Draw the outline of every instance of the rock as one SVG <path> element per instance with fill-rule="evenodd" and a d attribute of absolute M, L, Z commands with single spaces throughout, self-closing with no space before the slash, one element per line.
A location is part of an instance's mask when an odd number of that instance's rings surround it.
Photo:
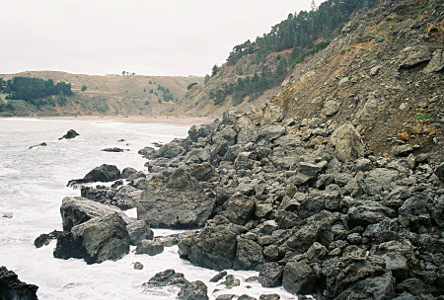
<path fill-rule="evenodd" d="M 109 205 L 113 205 L 112 200 L 116 193 L 116 190 L 112 188 L 98 185 L 97 187 L 83 186 L 81 188 L 81 197 L 83 197 L 100 203 Z"/>
<path fill-rule="evenodd" d="M 186 152 L 185 148 L 181 145 L 177 139 L 176 139 L 171 142 L 162 146 L 158 149 L 156 153 L 156 157 L 162 157 L 171 159 L 182 155 Z"/>
<path fill-rule="evenodd" d="M 270 126 L 265 126 L 260 128 L 259 133 L 259 137 L 257 138 L 267 141 L 271 142 L 275 140 L 281 136 L 284 135 L 286 130 L 284 126 L 278 125 L 268 125 Z"/>
<path fill-rule="evenodd" d="M 304 260 L 300 261 L 296 260 L 292 260 L 285 265 L 283 272 L 283 276 L 282 283 L 284 288 L 288 291 L 294 294 L 314 294 L 316 291 L 316 286 L 317 278 L 313 270 L 308 262 Z"/>
<path fill-rule="evenodd" d="M 120 176 L 120 179 L 127 179 L 132 175 L 136 173 L 138 173 L 136 172 L 138 171 L 133 168 L 127 167 L 123 169 Z"/>
<path fill-rule="evenodd" d="M 279 263 L 273 262 L 271 263 L 265 263 L 263 269 L 263 270 L 259 275 L 259 280 L 260 284 L 264 287 L 276 287 L 281 285 L 282 283 L 282 279 L 283 267 L 278 264 Z"/>
<path fill-rule="evenodd" d="M 239 297 L 237 300 L 257 300 L 257 299 L 248 295 L 244 294 L 240 296 Z"/>
<path fill-rule="evenodd" d="M 215 300 L 230 300 L 235 298 L 237 296 L 233 294 L 221 294 L 223 295 L 218 295 Z"/>
<path fill-rule="evenodd" d="M 34 244 L 36 248 L 42 248 L 40 247 L 45 246 L 49 245 L 50 241 L 56 239 L 60 233 L 63 233 L 60 231 L 55 230 L 47 234 L 42 234 L 34 240 Z"/>
<path fill-rule="evenodd" d="M 143 264 L 142 264 L 139 262 L 135 262 L 134 265 L 134 269 L 138 270 L 142 270 L 144 268 Z"/>
<path fill-rule="evenodd" d="M 160 272 L 156 273 L 153 277 L 149 279 L 150 280 L 142 285 L 145 287 L 165 287 L 169 285 L 173 284 L 173 282 L 179 280 L 184 279 L 184 275 L 181 273 L 176 273 L 174 269 L 169 269 L 162 272 Z"/>
<path fill-rule="evenodd" d="M 203 227 L 206 221 L 212 212 L 215 202 L 214 194 L 206 192 L 209 190 L 204 190 L 204 183 L 200 182 L 190 173 L 192 169 L 186 168 L 176 168 L 171 174 L 165 172 L 152 177 L 147 183 L 144 191 L 137 207 L 137 213 L 138 219 L 145 220 L 152 227 L 156 228 L 160 227 L 163 228 L 186 229 Z"/>
<path fill-rule="evenodd" d="M 365 148 L 361 138 L 359 134 L 353 125 L 349 122 L 336 129 L 333 133 L 331 137 L 331 141 L 335 147 L 338 158 L 343 161 L 348 161 L 356 159 L 363 156 Z"/>
<path fill-rule="evenodd" d="M 254 241 L 244 237 L 242 234 L 241 236 L 237 237 L 237 249 L 235 259 L 233 263 L 233 269 L 244 270 L 262 270 L 264 262 L 265 262 L 263 254 L 263 248 L 258 244 Z"/>
<path fill-rule="evenodd" d="M 118 152 L 131 151 L 128 149 L 124 149 L 116 147 L 111 147 L 113 148 L 105 148 L 100 151 L 111 152 Z"/>
<path fill-rule="evenodd" d="M 121 187 L 112 199 L 112 200 L 111 204 L 116 206 L 123 210 L 125 210 L 136 207 L 142 195 L 143 191 L 135 188 L 129 185 L 128 185 Z"/>
<path fill-rule="evenodd" d="M 339 102 L 332 100 L 330 100 L 325 103 L 320 113 L 327 117 L 329 117 L 334 115 L 338 112 L 340 104 Z"/>
<path fill-rule="evenodd" d="M 338 299 L 392 299 L 394 294 L 394 290 L 395 280 L 392 275 L 388 272 L 381 276 L 376 276 L 367 278 L 359 281 L 355 283 L 350 286 L 344 291 L 338 295 Z"/>
<path fill-rule="evenodd" d="M 261 296 L 260 294 L 259 300 L 280 300 L 280 296 L 277 294 L 262 294 Z"/>
<path fill-rule="evenodd" d="M 227 271 L 221 271 L 210 279 L 210 282 L 217 282 L 227 275 Z"/>
<path fill-rule="evenodd" d="M 59 140 L 64 139 L 72 139 L 79 135 L 74 129 L 69 129 L 71 130 L 68 130 L 66 134 L 59 138 Z"/>
<path fill-rule="evenodd" d="M 198 266 L 217 270 L 230 269 L 233 267 L 233 263 L 235 259 L 237 246 L 237 236 L 246 232 L 246 228 L 229 222 L 225 217 L 219 216 L 215 216 L 215 218 L 209 221 L 207 225 L 199 232 L 181 240 L 178 245 L 179 247 L 179 255 L 183 258 L 187 259 L 192 263 Z"/>
<path fill-rule="evenodd" d="M 131 245 L 135 246 L 140 242 L 143 240 L 153 240 L 154 234 L 153 232 L 146 223 L 145 221 L 141 220 L 137 220 L 132 222 L 127 225 L 127 230 L 129 235 L 130 243 Z"/>
<path fill-rule="evenodd" d="M 250 197 L 237 193 L 228 199 L 223 205 L 223 211 L 222 215 L 226 217 L 230 222 L 240 225 L 244 225 L 253 215 L 255 210 L 255 203 Z"/>
<path fill-rule="evenodd" d="M 67 186 L 72 186 L 76 184 L 88 183 L 93 182 L 109 182 L 114 181 L 120 179 L 120 170 L 116 167 L 117 166 L 104 164 L 100 166 L 95 168 L 91 171 L 85 175 L 86 176 L 82 179 L 72 180 L 68 182 Z"/>
<path fill-rule="evenodd" d="M 435 173 L 435 174 L 440 180 L 444 182 L 444 163 L 441 163 L 436 169 L 434 173 Z"/>
<path fill-rule="evenodd" d="M 271 260 L 277 260 L 279 257 L 279 250 L 278 246 L 274 245 L 270 245 L 266 247 L 265 247 L 263 252 L 264 256 Z"/>
<path fill-rule="evenodd" d="M 176 273 L 174 270 L 170 269 L 163 272 L 156 273 L 148 282 L 143 284 L 143 288 L 152 288 L 165 287 L 170 285 L 174 285 L 180 287 L 180 290 L 177 296 L 177 299 L 186 300 L 208 300 L 207 292 L 207 288 L 205 284 L 201 281 L 189 282 L 185 279 L 183 273 Z"/>
<path fill-rule="evenodd" d="M 439 72 L 443 70 L 444 68 L 444 50 L 442 49 L 436 49 L 433 53 L 430 61 L 426 67 L 423 71 L 426 73 Z"/>
<path fill-rule="evenodd" d="M 402 145 L 398 145 L 394 147 L 392 151 L 394 156 L 408 156 L 414 149 L 412 148 L 414 147 L 409 144 L 406 144 Z"/>
<path fill-rule="evenodd" d="M 193 281 L 195 282 L 188 283 L 181 287 L 181 289 L 177 295 L 177 299 L 182 300 L 207 300 L 209 299 L 207 294 L 208 292 L 207 286 L 201 281 Z"/>
<path fill-rule="evenodd" d="M 126 225 L 122 218 L 117 213 L 107 215 L 103 217 L 96 217 L 76 226 L 72 227 L 71 232 L 59 234 L 56 247 L 54 251 L 54 257 L 63 259 L 76 258 L 83 258 L 89 264 L 96 263 L 100 263 L 107 260 L 117 260 L 129 252 L 129 236 L 126 229 Z"/>
<path fill-rule="evenodd" d="M 349 82 L 349 78 L 347 77 L 342 78 L 338 83 L 338 86 L 342 86 L 348 83 Z"/>
<path fill-rule="evenodd" d="M 379 70 L 380 71 L 382 67 L 380 65 L 376 65 L 378 66 L 374 66 L 370 71 L 370 75 L 373 76 L 375 76 L 379 74 Z"/>
<path fill-rule="evenodd" d="M 399 67 L 401 69 L 409 69 L 430 61 L 431 59 L 431 55 L 429 50 L 426 46 L 418 45 L 416 46 L 410 46 L 403 49 L 400 54 L 401 61 Z"/>
<path fill-rule="evenodd" d="M 89 220 L 95 217 L 103 217 L 107 215 L 116 213 L 120 215 L 127 224 L 131 223 L 132 220 L 123 213 L 119 208 L 110 206 L 95 202 L 91 200 L 85 198 L 79 197 L 66 197 L 62 200 L 62 204 L 60 210 L 62 218 L 63 230 L 66 231 L 70 231 L 73 226 L 80 224 Z"/>
<path fill-rule="evenodd" d="M 135 249 L 135 254 L 146 254 L 150 256 L 154 256 L 163 252 L 164 248 L 164 246 L 160 243 L 156 241 L 148 240 L 142 240 L 137 246 L 136 251 Z"/>
<path fill-rule="evenodd" d="M 29 147 L 28 149 L 30 149 L 41 146 L 47 146 L 47 143 L 46 142 L 42 142 L 42 143 L 35 145 Z"/>
<path fill-rule="evenodd" d="M 6 267 L 2 266 L 0 269 L 0 299 L 5 300 L 13 299 L 22 300 L 38 300 L 37 294 L 38 286 L 32 284 L 28 284 L 23 282 L 19 280 L 17 275 L 13 271 L 9 271 Z"/>
<path fill-rule="evenodd" d="M 142 149 L 139 150 L 138 153 L 139 154 L 143 156 L 144 158 L 149 159 L 153 159 L 155 156 L 156 150 L 152 147 L 147 146 Z"/>
<path fill-rule="evenodd" d="M 234 275 L 228 275 L 226 278 L 226 280 L 220 284 L 225 284 L 225 286 L 229 289 L 234 288 L 232 287 L 240 286 L 240 280 L 235 278 Z"/>

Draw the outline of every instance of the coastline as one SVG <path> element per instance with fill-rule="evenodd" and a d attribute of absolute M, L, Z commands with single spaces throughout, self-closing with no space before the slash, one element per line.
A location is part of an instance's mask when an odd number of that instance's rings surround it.
<path fill-rule="evenodd" d="M 127 123 L 169 123 L 181 125 L 198 125 L 206 123 L 210 123 L 216 119 L 215 117 L 188 117 L 166 116 L 100 116 L 97 115 L 93 116 L 58 116 L 36 117 L 0 117 L 0 119 L 29 119 L 52 120 L 78 120 L 93 121 L 100 120 L 113 121 Z"/>

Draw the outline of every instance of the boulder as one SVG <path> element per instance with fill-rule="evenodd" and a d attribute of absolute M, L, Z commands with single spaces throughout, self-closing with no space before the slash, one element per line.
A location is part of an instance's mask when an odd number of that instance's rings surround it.
<path fill-rule="evenodd" d="M 119 153 L 117 152 L 131 151 L 128 149 L 124 149 L 116 147 L 111 147 L 113 148 L 105 148 L 100 151 L 109 152 L 114 152 Z"/>
<path fill-rule="evenodd" d="M 262 270 L 264 265 L 265 261 L 263 254 L 263 248 L 253 240 L 246 238 L 242 235 L 237 237 L 237 247 L 235 259 L 233 263 L 233 269 L 244 270 Z"/>
<path fill-rule="evenodd" d="M 176 139 L 171 142 L 160 147 L 156 153 L 156 157 L 160 157 L 167 158 L 171 159 L 182 155 L 186 152 L 185 148 L 180 144 L 179 140 Z"/>
<path fill-rule="evenodd" d="M 182 300 L 208 300 L 208 289 L 206 285 L 201 281 L 197 280 L 199 281 L 189 282 L 188 282 L 182 286 L 177 296 L 177 299 Z"/>
<path fill-rule="evenodd" d="M 226 217 L 230 222 L 240 225 L 244 225 L 253 215 L 255 211 L 255 203 L 250 197 L 237 193 L 228 199 L 222 206 L 223 210 L 222 215 Z"/>
<path fill-rule="evenodd" d="M 117 260 L 129 252 L 130 241 L 126 225 L 122 218 L 116 213 L 101 217 L 97 217 L 78 225 L 72 227 L 71 232 L 58 235 L 57 245 L 54 251 L 54 257 L 63 259 L 76 258 L 83 258 L 89 264 L 96 263 L 100 263 L 107 260 Z"/>
<path fill-rule="evenodd" d="M 69 129 L 71 130 L 68 130 L 66 134 L 59 138 L 59 140 L 64 139 L 72 139 L 79 135 L 74 129 Z"/>
<path fill-rule="evenodd" d="M 436 169 L 434 173 L 435 173 L 435 174 L 440 180 L 444 182 L 444 163 L 441 163 Z"/>
<path fill-rule="evenodd" d="M 439 72 L 443 70 L 444 68 L 444 50 L 442 49 L 436 49 L 433 53 L 430 61 L 426 67 L 423 71 L 426 73 Z"/>
<path fill-rule="evenodd" d="M 183 258 L 187 259 L 195 265 L 216 270 L 231 269 L 236 256 L 237 244 L 237 236 L 246 232 L 246 228 L 229 222 L 224 216 L 215 216 L 215 218 L 209 221 L 205 227 L 199 232 L 191 235 L 190 237 L 182 239 L 179 243 L 179 255 Z"/>
<path fill-rule="evenodd" d="M 112 199 L 111 204 L 116 206 L 123 210 L 125 210 L 136 207 L 142 195 L 143 191 L 129 185 L 128 185 L 121 187 Z"/>
<path fill-rule="evenodd" d="M 321 112 L 324 116 L 329 117 L 334 115 L 338 112 L 340 104 L 339 102 L 332 100 L 330 100 L 325 103 L 321 111 Z"/>
<path fill-rule="evenodd" d="M 261 140 L 261 139 L 267 141 L 272 142 L 277 139 L 281 136 L 284 135 L 286 130 L 284 126 L 280 125 L 269 125 L 267 126 L 261 127 L 259 131 L 259 135 L 258 139 Z"/>
<path fill-rule="evenodd" d="M 84 198 L 80 197 L 66 197 L 62 200 L 62 204 L 60 210 L 62 218 L 63 231 L 70 231 L 73 226 L 80 224 L 89 220 L 95 217 L 103 217 L 107 215 L 116 213 L 120 215 L 123 220 L 128 224 L 131 223 L 132 220 L 122 212 L 119 208 L 106 205 Z"/>
<path fill-rule="evenodd" d="M 286 264 L 283 271 L 283 276 L 282 283 L 284 288 L 288 291 L 294 294 L 314 294 L 316 291 L 316 284 L 318 279 L 315 273 L 309 263 L 305 260 L 297 261 L 299 260 L 295 259 Z"/>
<path fill-rule="evenodd" d="M 272 263 L 268 263 L 264 264 L 262 273 L 260 271 L 259 278 L 259 283 L 264 287 L 276 287 L 281 285 L 282 281 L 283 267 L 278 264 L 279 263 L 273 262 Z"/>
<path fill-rule="evenodd" d="M 72 186 L 76 184 L 88 183 L 95 182 L 109 182 L 114 181 L 120 179 L 120 170 L 116 167 L 117 166 L 104 164 L 100 166 L 95 168 L 88 173 L 87 173 L 83 179 L 72 180 L 68 182 L 67 186 Z"/>
<path fill-rule="evenodd" d="M 394 147 L 392 151 L 394 156 L 407 156 L 411 153 L 412 153 L 414 149 L 412 148 L 414 147 L 409 144 L 406 144 L 402 145 L 398 145 Z"/>
<path fill-rule="evenodd" d="M 32 149 L 36 147 L 43 146 L 47 146 L 47 143 L 46 142 L 42 142 L 42 143 L 30 146 L 28 149 Z"/>
<path fill-rule="evenodd" d="M 340 299 L 392 299 L 395 294 L 395 278 L 388 272 L 381 276 L 373 276 L 356 282 L 350 286 L 344 291 L 339 294 L 337 298 Z"/>
<path fill-rule="evenodd" d="M 338 158 L 343 161 L 347 161 L 354 160 L 364 155 L 365 147 L 363 142 L 358 132 L 352 124 L 349 122 L 336 129 L 333 133 L 331 137 L 331 141 L 335 147 Z"/>
<path fill-rule="evenodd" d="M 127 225 L 127 230 L 129 235 L 130 243 L 131 245 L 135 246 L 140 242 L 143 240 L 153 240 L 154 236 L 153 232 L 146 223 L 145 221 L 141 220 L 137 220 L 132 222 Z"/>
<path fill-rule="evenodd" d="M 120 179 L 127 179 L 132 175 L 136 173 L 138 173 L 136 172 L 138 171 L 133 168 L 127 167 L 123 169 L 121 173 Z"/>
<path fill-rule="evenodd" d="M 432 57 L 431 56 L 429 49 L 425 46 L 419 45 L 415 46 L 410 46 L 403 49 L 400 53 L 400 63 L 399 68 L 402 69 L 409 69 L 430 61 Z"/>
<path fill-rule="evenodd" d="M 111 205 L 112 203 L 112 199 L 115 195 L 116 194 L 116 190 L 112 188 L 100 185 L 96 186 L 97 187 L 83 186 L 81 188 L 81 197 L 82 197 L 104 204 Z"/>
<path fill-rule="evenodd" d="M 154 287 L 165 287 L 169 285 L 173 284 L 173 282 L 184 279 L 184 275 L 181 273 L 176 273 L 174 269 L 169 269 L 162 272 L 160 272 L 156 273 L 153 277 L 149 279 L 150 280 L 142 285 L 145 287 L 151 288 Z"/>
<path fill-rule="evenodd" d="M 160 243 L 156 241 L 148 240 L 142 240 L 137 246 L 136 251 L 135 249 L 135 254 L 146 254 L 150 256 L 154 256 L 163 252 L 164 248 L 164 246 Z"/>
<path fill-rule="evenodd" d="M 4 299 L 6 300 L 10 299 L 27 300 L 38 300 L 37 293 L 38 286 L 32 284 L 28 284 L 23 282 L 19 280 L 17 275 L 12 271 L 8 270 L 6 267 L 2 266 L 0 269 L 0 299 Z"/>
<path fill-rule="evenodd" d="M 156 150 L 152 147 L 151 147 L 148 146 L 143 148 L 138 151 L 138 154 L 142 155 L 144 158 L 149 159 L 153 159 L 155 156 Z"/>
<path fill-rule="evenodd" d="M 158 228 L 163 228 L 186 229 L 203 227 L 206 221 L 212 213 L 215 202 L 214 194 L 204 189 L 204 184 L 196 179 L 192 174 L 190 167 L 176 168 L 172 173 L 164 172 L 153 177 L 147 184 L 137 207 L 137 213 L 138 219 L 145 220 L 151 227 Z"/>

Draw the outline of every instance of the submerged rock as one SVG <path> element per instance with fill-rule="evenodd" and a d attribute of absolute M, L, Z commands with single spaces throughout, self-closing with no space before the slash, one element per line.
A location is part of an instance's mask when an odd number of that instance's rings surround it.
<path fill-rule="evenodd" d="M 34 240 L 34 244 L 36 248 L 40 248 L 49 244 L 51 240 L 53 240 L 57 239 L 58 235 L 63 232 L 55 230 L 47 234 L 42 234 Z"/>
<path fill-rule="evenodd" d="M 28 149 L 32 149 L 36 147 L 43 146 L 47 146 L 47 143 L 46 142 L 42 142 L 42 143 L 35 145 L 29 147 Z"/>
<path fill-rule="evenodd" d="M 23 282 L 19 280 L 17 275 L 13 271 L 9 271 L 6 267 L 2 266 L 0 269 L 0 299 L 9 300 L 9 299 L 13 300 L 17 299 L 22 300 L 37 300 L 37 292 L 38 286 L 32 284 L 28 284 Z"/>
<path fill-rule="evenodd" d="M 74 138 L 80 135 L 73 129 L 69 129 L 71 130 L 68 130 L 66 134 L 59 138 L 59 140 L 66 139 L 70 139 Z"/>
<path fill-rule="evenodd" d="M 124 149 L 116 147 L 111 147 L 113 148 L 105 148 L 100 151 L 111 152 L 118 152 L 131 151 L 128 149 Z"/>

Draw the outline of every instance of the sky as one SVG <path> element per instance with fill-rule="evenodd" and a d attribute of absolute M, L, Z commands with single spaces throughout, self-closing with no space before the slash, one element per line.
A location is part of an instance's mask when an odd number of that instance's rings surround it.
<path fill-rule="evenodd" d="M 211 68 L 216 64 L 222 65 L 235 45 L 269 32 L 272 26 L 287 18 L 288 14 L 310 9 L 311 0 L 37 0 L 1 0 L 0 11 L 0 74 L 9 74 L 23 71 L 46 70 L 62 71 L 78 74 L 103 75 L 108 74 L 120 74 L 124 71 L 141 75 L 184 76 L 194 75 L 203 76 L 211 72 Z"/>

